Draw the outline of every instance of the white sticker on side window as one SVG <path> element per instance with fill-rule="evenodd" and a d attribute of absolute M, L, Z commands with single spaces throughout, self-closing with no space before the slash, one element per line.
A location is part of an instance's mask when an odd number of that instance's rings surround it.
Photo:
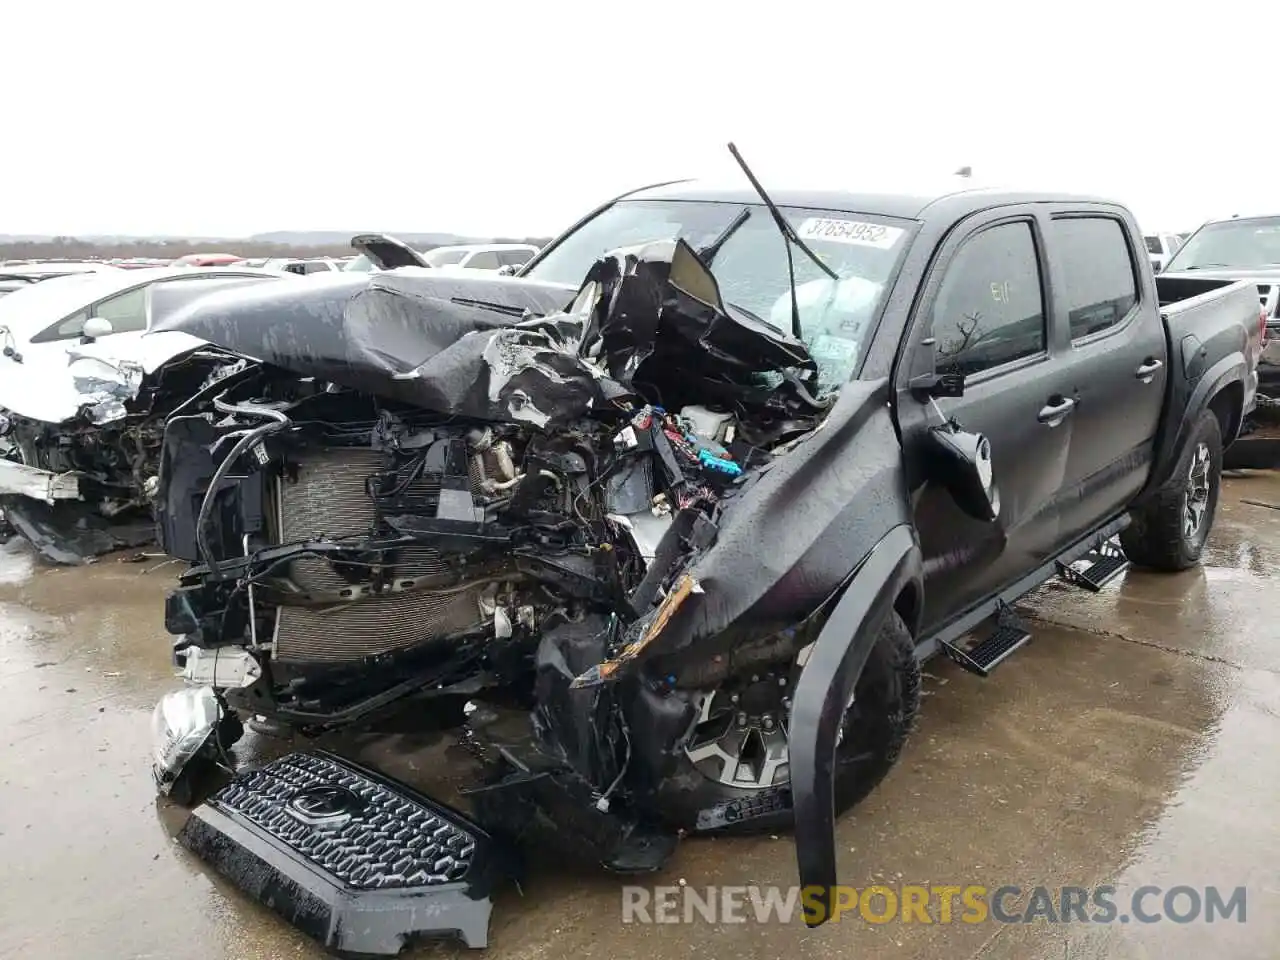
<path fill-rule="evenodd" d="M 881 249 L 891 249 L 904 232 L 901 228 L 850 220 L 822 218 L 809 218 L 804 221 L 796 231 L 801 240 L 815 240 L 874 247 Z"/>

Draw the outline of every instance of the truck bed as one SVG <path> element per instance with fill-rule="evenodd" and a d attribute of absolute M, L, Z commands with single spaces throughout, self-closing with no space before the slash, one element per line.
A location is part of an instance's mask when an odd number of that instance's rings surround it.
<path fill-rule="evenodd" d="M 1174 409 L 1184 402 L 1206 374 L 1205 357 L 1238 356 L 1245 366 L 1243 408 L 1246 415 L 1253 410 L 1258 383 L 1258 365 L 1263 349 L 1263 326 L 1256 285 L 1251 282 L 1181 276 L 1167 277 L 1156 275 L 1155 280 L 1160 308 L 1166 329 L 1172 366 L 1169 384 Z M 1223 436 L 1224 445 L 1230 445 L 1235 436 Z"/>
<path fill-rule="evenodd" d="M 1214 349 L 1220 345 L 1224 351 L 1241 350 L 1249 361 L 1250 371 L 1256 379 L 1257 365 L 1263 348 L 1264 322 L 1255 283 L 1247 281 L 1235 281 L 1210 278 L 1164 277 L 1157 275 L 1155 279 L 1159 304 L 1173 343 L 1180 341 L 1184 336 L 1193 335 L 1209 350 L 1209 355 L 1223 355 Z"/>
<path fill-rule="evenodd" d="M 1257 304 L 1257 293 L 1255 284 L 1212 277 L 1174 276 L 1167 276 L 1156 274 L 1155 279 L 1159 303 L 1161 308 L 1205 296 L 1232 286 L 1239 285 L 1248 289 L 1251 293 L 1255 308 Z"/>

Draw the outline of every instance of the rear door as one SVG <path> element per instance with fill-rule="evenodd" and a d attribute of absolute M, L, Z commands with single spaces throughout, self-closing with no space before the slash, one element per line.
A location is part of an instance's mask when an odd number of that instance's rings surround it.
<path fill-rule="evenodd" d="M 1150 470 L 1155 436 L 1164 401 L 1167 346 L 1154 288 L 1139 267 L 1142 252 L 1120 213 L 1106 209 L 1090 211 L 1057 210 L 1047 223 L 1052 282 L 1057 306 L 1058 347 L 1070 361 L 1070 391 L 1077 398 L 1061 517 L 1065 534 L 1083 535 L 1088 529 L 1120 512 L 1143 486 Z"/>
<path fill-rule="evenodd" d="M 1049 333 L 1047 270 L 1042 224 L 1030 207 L 1006 207 L 970 218 L 941 245 L 927 276 L 899 373 L 898 411 L 906 464 L 922 464 L 929 427 L 940 422 L 940 414 L 957 419 L 964 428 L 985 434 L 991 441 L 995 481 L 1002 499 L 998 522 L 987 525 L 963 515 L 948 492 L 911 470 L 916 523 L 924 553 L 926 578 L 924 628 L 927 633 L 1051 559 L 1058 544 L 1057 499 L 1065 475 L 1071 428 L 1070 364 Z M 914 398 L 906 387 L 910 377 L 927 367 L 931 354 L 939 372 L 964 373 L 967 383 L 963 398 L 938 400 L 937 407 Z"/>

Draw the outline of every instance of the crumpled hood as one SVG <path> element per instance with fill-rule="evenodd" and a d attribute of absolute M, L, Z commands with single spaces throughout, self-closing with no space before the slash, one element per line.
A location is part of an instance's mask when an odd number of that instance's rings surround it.
<path fill-rule="evenodd" d="M 684 241 L 663 241 L 607 254 L 592 267 L 577 293 L 564 286 L 501 276 L 466 276 L 438 270 L 407 268 L 376 274 L 336 274 L 305 285 L 265 285 L 206 296 L 156 326 L 158 330 L 179 331 L 291 371 L 445 414 L 546 425 L 578 418 L 627 390 L 638 367 L 664 343 L 693 370 L 710 369 L 721 379 L 813 365 L 805 345 L 759 320 L 724 307 L 715 280 Z"/>

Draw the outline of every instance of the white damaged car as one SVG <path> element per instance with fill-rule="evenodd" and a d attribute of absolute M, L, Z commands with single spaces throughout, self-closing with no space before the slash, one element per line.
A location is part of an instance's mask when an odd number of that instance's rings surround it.
<path fill-rule="evenodd" d="M 219 288 L 254 282 L 302 282 L 291 274 L 242 268 L 198 268 L 184 267 L 86 273 L 43 281 L 0 298 L 0 539 L 16 534 L 28 540 L 42 557 L 54 563 L 77 564 L 114 550 L 154 540 L 150 504 L 164 419 L 175 407 L 241 359 L 184 333 L 148 332 L 157 316 Z"/>

